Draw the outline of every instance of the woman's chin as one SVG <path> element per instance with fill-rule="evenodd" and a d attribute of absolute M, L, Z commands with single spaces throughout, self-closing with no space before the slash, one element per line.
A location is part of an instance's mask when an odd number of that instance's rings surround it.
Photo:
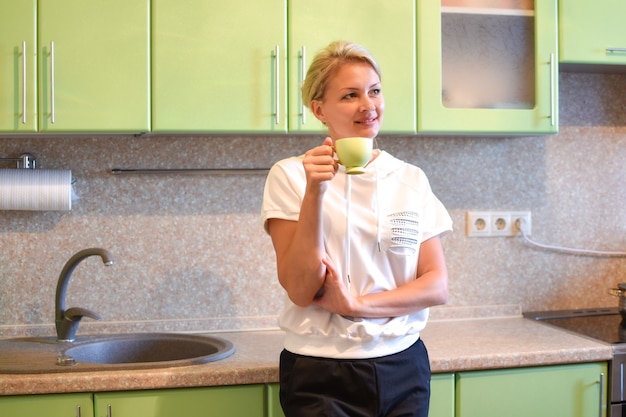
<path fill-rule="evenodd" d="M 354 132 L 353 136 L 361 137 L 374 138 L 378 135 L 379 130 L 377 126 L 376 128 L 364 128 L 358 129 Z"/>

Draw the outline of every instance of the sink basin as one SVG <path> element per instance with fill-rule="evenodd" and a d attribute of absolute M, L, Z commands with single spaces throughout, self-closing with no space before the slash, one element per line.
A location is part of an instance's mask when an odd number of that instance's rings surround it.
<path fill-rule="evenodd" d="M 230 341 L 211 335 L 196 335 L 172 333 L 141 333 L 137 334 L 127 334 L 80 336 L 73 342 L 58 342 L 53 338 L 28 338 L 0 340 L 0 373 L 34 373 L 84 371 L 124 369 L 143 369 L 193 365 L 216 361 L 226 358 L 234 353 L 234 346 Z"/>
<path fill-rule="evenodd" d="M 107 364 L 148 363 L 163 362 L 174 362 L 183 361 L 187 364 L 196 364 L 216 361 L 232 355 L 234 349 L 232 343 L 216 337 L 176 334 L 133 334 L 129 335 L 118 335 L 105 337 L 100 340 L 95 340 L 79 343 L 64 352 L 65 357 L 73 358 L 77 362 L 89 362 Z"/>

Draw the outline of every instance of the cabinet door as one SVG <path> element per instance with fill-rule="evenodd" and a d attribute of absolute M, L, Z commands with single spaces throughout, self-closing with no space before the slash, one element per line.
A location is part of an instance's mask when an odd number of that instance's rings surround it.
<path fill-rule="evenodd" d="M 454 374 L 447 373 L 445 374 L 433 374 L 431 378 L 431 393 L 430 400 L 429 417 L 455 417 L 455 378 Z"/>
<path fill-rule="evenodd" d="M 286 106 L 286 0 L 231 0 L 227 2 L 219 0 L 153 0 L 152 76 L 153 96 L 152 104 L 153 132 L 258 132 L 287 131 Z"/>
<path fill-rule="evenodd" d="M 264 385 L 232 386 L 178 389 L 99 393 L 94 395 L 95 417 L 182 417 L 265 417 L 265 411 L 265 389 Z"/>
<path fill-rule="evenodd" d="M 281 407 L 279 394 L 280 390 L 280 387 L 278 383 L 273 384 L 268 384 L 267 389 L 267 399 L 268 417 L 285 417 Z"/>
<path fill-rule="evenodd" d="M 36 39 L 36 25 L 37 21 L 36 0 L 25 0 L 17 2 L 3 2 L 0 6 L 0 132 L 35 132 L 37 128 L 37 112 Z"/>
<path fill-rule="evenodd" d="M 558 89 L 557 20 L 556 0 L 526 1 L 530 9 L 497 9 L 498 1 L 482 0 L 482 4 L 493 3 L 495 8 L 471 7 L 448 7 L 443 5 L 460 3 L 469 4 L 473 1 L 440 0 L 418 2 L 417 20 L 418 32 L 418 132 L 431 133 L 537 134 L 556 133 L 558 129 L 557 98 Z"/>
<path fill-rule="evenodd" d="M 503 416 L 514 417 L 595 416 L 606 414 L 606 385 L 600 383 L 600 373 L 606 374 L 606 363 L 570 365 L 469 372 L 458 373 L 456 396 L 457 417 L 499 417 Z"/>
<path fill-rule="evenodd" d="M 39 5 L 39 100 L 40 104 L 39 131 L 48 132 L 140 132 L 149 130 L 149 9 L 148 0 L 129 1 L 125 0 L 40 0 Z"/>
<path fill-rule="evenodd" d="M 0 397 L 0 415 L 4 417 L 37 417 L 41 416 L 52 417 L 66 417 L 70 416 L 93 417 L 93 400 L 91 392 L 82 394 L 61 394 L 12 396 Z"/>
<path fill-rule="evenodd" d="M 617 65 L 626 65 L 626 26 L 623 19 L 626 14 L 626 3 L 622 0 L 597 0 L 592 2 L 585 0 L 559 0 L 559 30 L 560 62 L 565 63 Z"/>
<path fill-rule="evenodd" d="M 381 68 L 383 93 L 385 100 L 385 112 L 382 133 L 412 133 L 416 132 L 415 61 L 416 50 L 415 43 L 415 0 L 398 0 L 383 2 L 379 0 L 321 0 L 316 2 L 296 1 L 289 1 L 289 130 L 294 131 L 319 133 L 325 130 L 323 126 L 302 103 L 300 89 L 305 73 L 314 55 L 321 49 L 334 40 L 347 40 L 356 42 L 366 47 L 371 52 Z"/>

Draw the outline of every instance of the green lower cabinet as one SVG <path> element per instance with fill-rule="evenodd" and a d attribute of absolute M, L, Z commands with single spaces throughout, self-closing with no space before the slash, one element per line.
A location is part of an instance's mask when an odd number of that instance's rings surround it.
<path fill-rule="evenodd" d="M 431 393 L 430 400 L 429 417 L 454 417 L 455 409 L 455 376 L 451 373 L 447 373 L 443 374 L 433 374 L 431 378 Z"/>
<path fill-rule="evenodd" d="M 273 384 L 268 384 L 267 399 L 268 417 L 284 417 L 284 412 L 283 414 L 282 408 L 280 404 L 279 393 L 279 383 Z"/>
<path fill-rule="evenodd" d="M 582 364 L 494 370 L 490 371 L 462 372 L 457 374 L 456 395 L 456 417 L 463 417 L 529 417 L 552 417 L 556 416 L 579 417 L 606 416 L 606 384 L 601 384 L 601 374 L 607 375 L 607 363 L 586 363 Z"/>
<path fill-rule="evenodd" d="M 607 412 L 607 388 L 600 375 L 607 375 L 607 364 L 603 362 L 566 365 L 433 374 L 431 381 L 431 396 L 429 417 L 551 417 L 556 416 L 579 417 L 605 417 Z M 132 391 L 120 392 L 6 396 L 0 396 L 0 417 L 10 417 L 229 417 L 284 417 L 279 400 L 279 384 L 254 384 L 247 385 Z"/>
<path fill-rule="evenodd" d="M 94 395 L 95 416 L 100 417 L 224 417 L 265 417 L 265 385 L 250 385 L 156 390 L 99 393 Z"/>
<path fill-rule="evenodd" d="M 0 397 L 0 416 L 5 417 L 38 417 L 42 416 L 49 417 L 93 417 L 93 395 L 90 393 L 78 393 L 75 394 L 24 395 Z"/>

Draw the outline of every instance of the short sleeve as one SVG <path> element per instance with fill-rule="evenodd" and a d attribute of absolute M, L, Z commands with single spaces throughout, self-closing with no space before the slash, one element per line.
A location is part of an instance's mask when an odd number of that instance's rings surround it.
<path fill-rule="evenodd" d="M 301 157 L 293 157 L 278 162 L 271 168 L 265 182 L 261 212 L 261 216 L 266 233 L 267 231 L 267 221 L 272 218 L 275 218 L 294 221 L 298 221 L 306 181 Z"/>

